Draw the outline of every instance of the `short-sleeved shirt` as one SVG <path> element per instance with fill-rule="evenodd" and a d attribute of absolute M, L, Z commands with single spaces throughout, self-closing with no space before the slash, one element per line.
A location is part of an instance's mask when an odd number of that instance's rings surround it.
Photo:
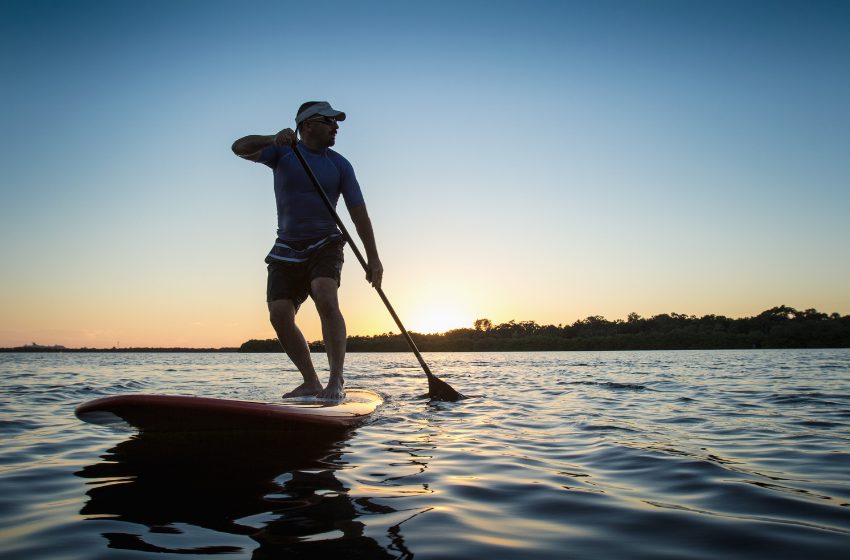
<path fill-rule="evenodd" d="M 273 170 L 278 219 L 277 237 L 288 242 L 314 238 L 339 231 L 332 217 L 292 149 L 287 146 L 272 145 L 263 149 L 258 162 L 266 165 Z M 365 203 L 352 166 L 344 157 L 329 148 L 317 152 L 306 147 L 303 143 L 299 143 L 299 148 L 326 194 L 335 207 L 340 196 L 343 196 L 347 208 L 352 209 Z"/>

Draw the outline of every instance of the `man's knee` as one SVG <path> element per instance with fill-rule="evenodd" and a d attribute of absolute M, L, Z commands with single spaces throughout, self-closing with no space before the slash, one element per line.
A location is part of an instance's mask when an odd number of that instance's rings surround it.
<path fill-rule="evenodd" d="M 320 316 L 326 318 L 334 316 L 339 313 L 339 307 L 337 294 L 338 288 L 335 280 L 331 278 L 318 277 L 313 279 L 311 286 L 312 295 L 318 312 Z"/>
<path fill-rule="evenodd" d="M 290 300 L 275 300 L 268 303 L 270 320 L 273 326 L 276 330 L 281 329 L 285 329 L 289 326 L 294 325 L 295 311 L 294 303 Z"/>

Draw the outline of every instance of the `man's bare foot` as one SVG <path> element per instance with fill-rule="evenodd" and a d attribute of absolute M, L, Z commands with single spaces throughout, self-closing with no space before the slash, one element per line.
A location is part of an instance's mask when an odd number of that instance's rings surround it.
<path fill-rule="evenodd" d="M 304 382 L 293 390 L 283 395 L 282 398 L 318 395 L 316 394 L 323 390 L 321 383 L 317 381 L 318 382 L 312 383 Z"/>
<path fill-rule="evenodd" d="M 332 399 L 343 399 L 345 396 L 345 392 L 343 388 L 344 381 L 340 379 L 341 380 L 329 380 L 327 387 L 316 395 L 317 398 Z"/>

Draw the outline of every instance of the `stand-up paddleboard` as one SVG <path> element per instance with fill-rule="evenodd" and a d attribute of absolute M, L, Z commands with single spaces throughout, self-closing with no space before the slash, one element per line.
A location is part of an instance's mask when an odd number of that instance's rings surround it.
<path fill-rule="evenodd" d="M 248 430 L 302 431 L 309 430 L 336 430 L 350 428 L 364 421 L 384 401 L 377 393 L 362 389 L 347 389 L 345 399 L 319 399 L 315 397 L 294 397 L 275 402 L 258 402 L 187 396 L 151 395 L 122 395 L 97 399 L 78 406 L 75 411 L 76 416 L 83 421 L 98 424 L 111 424 L 124 422 L 142 431 L 160 432 Z"/>

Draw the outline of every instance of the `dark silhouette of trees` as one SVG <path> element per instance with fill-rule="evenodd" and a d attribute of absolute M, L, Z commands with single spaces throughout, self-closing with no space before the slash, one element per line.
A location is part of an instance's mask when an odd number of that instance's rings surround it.
<path fill-rule="evenodd" d="M 778 348 L 827 348 L 850 347 L 850 316 L 821 313 L 814 309 L 801 311 L 782 305 L 765 311 L 754 317 L 733 319 L 720 315 L 706 315 L 702 317 L 677 313 L 661 314 L 645 318 L 632 311 L 625 320 L 610 321 L 601 316 L 591 316 L 568 325 L 539 325 L 534 321 L 511 321 L 495 325 L 488 319 L 477 319 L 471 328 L 454 329 L 440 334 L 410 333 L 420 351 L 534 351 L 557 350 L 656 350 Z M 351 352 L 408 352 L 408 347 L 402 336 L 391 332 L 372 336 L 348 336 L 347 349 Z M 239 349 L 244 352 L 281 351 L 278 341 L 272 339 L 264 341 L 249 340 Z M 309 343 L 312 351 L 325 351 L 322 341 Z"/>
<path fill-rule="evenodd" d="M 252 339 L 240 345 L 239 352 L 261 353 L 270 352 L 283 352 L 283 350 L 278 340 L 279 339 L 268 339 L 262 340 Z"/>
<path fill-rule="evenodd" d="M 492 322 L 488 319 L 478 319 L 474 322 L 474 326 L 475 330 L 484 331 L 490 330 L 492 327 Z"/>
<path fill-rule="evenodd" d="M 0 348 L 0 352 L 31 352 L 54 353 L 219 353 L 236 352 L 240 350 L 234 347 L 214 348 L 197 348 L 175 347 L 134 347 L 89 348 L 87 347 L 79 348 L 35 347 L 29 346 L 6 348 Z"/>

